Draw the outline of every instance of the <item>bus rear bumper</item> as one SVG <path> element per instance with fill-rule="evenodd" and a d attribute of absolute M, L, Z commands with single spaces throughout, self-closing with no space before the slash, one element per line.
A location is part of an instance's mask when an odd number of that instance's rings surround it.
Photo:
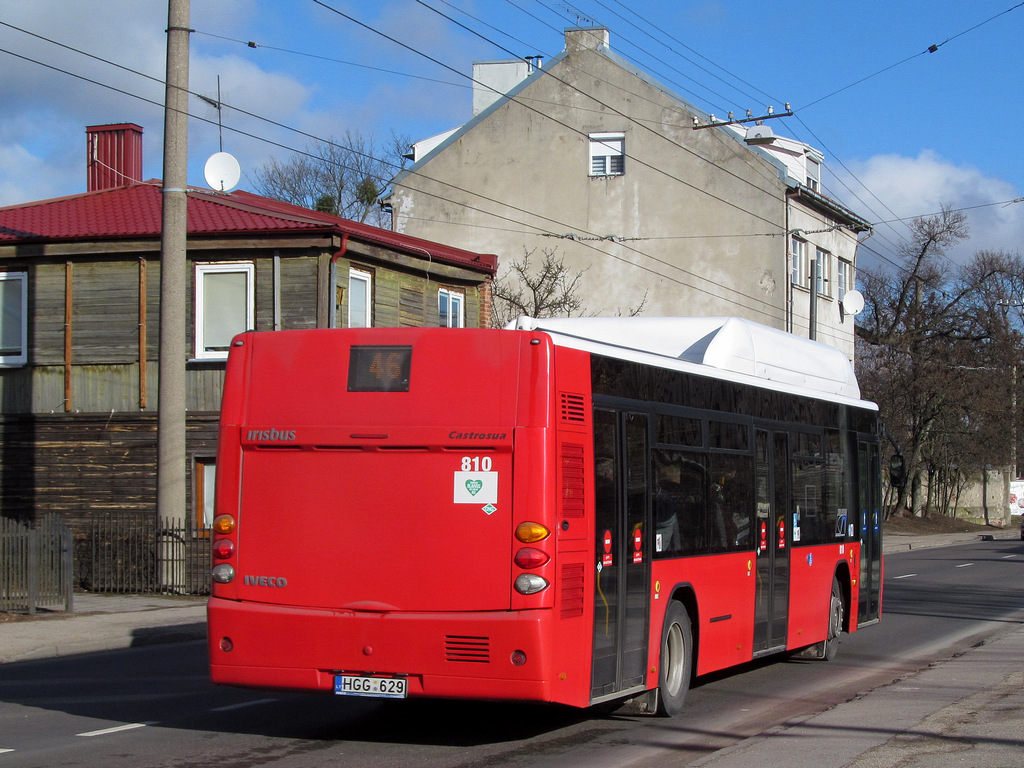
<path fill-rule="evenodd" d="M 247 687 L 332 692 L 336 674 L 405 677 L 409 696 L 555 702 L 584 706 L 589 681 L 575 680 L 573 686 L 544 652 L 542 624 L 550 618 L 550 610 L 427 614 L 338 611 L 246 603 L 212 597 L 208 606 L 210 676 L 214 683 Z"/>

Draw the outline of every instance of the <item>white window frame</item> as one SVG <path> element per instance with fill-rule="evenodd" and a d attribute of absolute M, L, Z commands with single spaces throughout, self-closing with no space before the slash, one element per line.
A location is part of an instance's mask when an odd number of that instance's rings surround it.
<path fill-rule="evenodd" d="M 819 192 L 820 188 L 821 170 L 821 163 L 808 155 L 806 158 L 806 186 L 814 192 Z"/>
<path fill-rule="evenodd" d="M 625 168 L 624 164 L 625 156 L 624 146 L 625 134 L 621 132 L 613 133 L 595 133 L 589 134 L 589 175 L 594 177 L 605 176 L 624 176 Z"/>
<path fill-rule="evenodd" d="M 837 300 L 841 302 L 849 291 L 855 290 L 855 275 L 852 262 L 839 258 L 837 272 Z"/>
<path fill-rule="evenodd" d="M 28 311 L 27 295 L 28 277 L 27 272 L 0 272 L 0 281 L 6 282 L 11 281 L 17 281 L 20 285 L 17 311 L 18 313 L 17 322 L 20 327 L 18 352 L 11 354 L 3 354 L 0 349 L 0 367 L 10 367 L 23 366 L 27 364 L 27 333 Z M 0 310 L 4 315 L 5 323 L 7 318 L 8 308 L 0 303 Z"/>
<path fill-rule="evenodd" d="M 820 247 L 816 247 L 816 289 L 818 294 L 827 297 L 831 297 L 832 273 L 832 254 Z"/>
<path fill-rule="evenodd" d="M 194 518 L 197 531 L 202 535 L 207 535 L 215 517 L 215 509 L 216 461 L 215 457 L 195 456 L 193 463 Z"/>
<path fill-rule="evenodd" d="M 441 288 L 438 293 L 438 315 L 440 327 L 461 328 L 465 328 L 465 317 L 464 313 L 465 301 L 465 293 L 449 289 Z M 442 306 L 445 301 L 449 308 L 446 321 L 445 314 L 442 310 Z M 451 307 L 458 307 L 456 312 L 451 311 Z"/>
<path fill-rule="evenodd" d="M 809 267 L 808 252 L 808 242 L 795 236 L 791 236 L 790 263 L 791 281 L 793 285 L 806 289 L 809 289 L 808 276 Z"/>
<path fill-rule="evenodd" d="M 373 285 L 373 273 L 350 267 L 348 285 L 348 305 L 347 320 L 349 328 L 367 328 L 372 327 Z M 365 307 L 361 314 L 354 311 L 352 299 L 356 286 L 365 296 Z"/>
<path fill-rule="evenodd" d="M 241 274 L 245 276 L 246 289 L 245 328 L 238 329 L 235 333 L 255 329 L 255 264 L 251 262 L 212 262 L 210 263 L 196 263 L 195 271 L 195 360 L 225 360 L 228 355 L 228 349 L 207 349 L 204 334 L 205 310 L 205 276 L 215 274 Z"/>

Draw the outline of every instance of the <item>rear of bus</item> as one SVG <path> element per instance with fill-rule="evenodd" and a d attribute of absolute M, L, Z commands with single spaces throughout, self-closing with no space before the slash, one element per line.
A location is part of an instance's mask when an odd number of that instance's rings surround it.
<path fill-rule="evenodd" d="M 226 375 L 218 454 L 212 592 L 208 610 L 210 671 L 214 683 L 392 698 L 420 696 L 549 701 L 586 705 L 589 657 L 581 651 L 590 635 L 583 611 L 582 577 L 570 594 L 556 584 L 556 568 L 587 563 L 586 536 L 557 552 L 560 515 L 556 455 L 559 437 L 552 380 L 556 352 L 546 334 L 511 331 L 430 329 L 417 328 L 296 331 L 242 334 L 233 341 Z M 585 389 L 586 365 L 571 365 L 569 350 L 565 370 L 576 368 Z"/>

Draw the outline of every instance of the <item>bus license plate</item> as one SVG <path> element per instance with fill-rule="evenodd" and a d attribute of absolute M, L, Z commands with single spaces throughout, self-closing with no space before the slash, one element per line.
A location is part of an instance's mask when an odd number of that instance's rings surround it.
<path fill-rule="evenodd" d="M 403 678 L 389 678 L 365 676 L 343 675 L 335 675 L 334 691 L 335 695 L 387 698 L 407 698 L 407 680 Z"/>

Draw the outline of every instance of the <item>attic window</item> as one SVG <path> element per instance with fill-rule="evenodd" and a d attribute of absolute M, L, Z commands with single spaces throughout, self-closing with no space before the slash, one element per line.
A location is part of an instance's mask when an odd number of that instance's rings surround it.
<path fill-rule="evenodd" d="M 806 186 L 814 192 L 818 192 L 820 187 L 820 183 L 821 165 L 813 158 L 807 156 L 806 163 Z"/>
<path fill-rule="evenodd" d="M 624 133 L 594 133 L 589 135 L 590 176 L 611 176 L 624 175 Z"/>

